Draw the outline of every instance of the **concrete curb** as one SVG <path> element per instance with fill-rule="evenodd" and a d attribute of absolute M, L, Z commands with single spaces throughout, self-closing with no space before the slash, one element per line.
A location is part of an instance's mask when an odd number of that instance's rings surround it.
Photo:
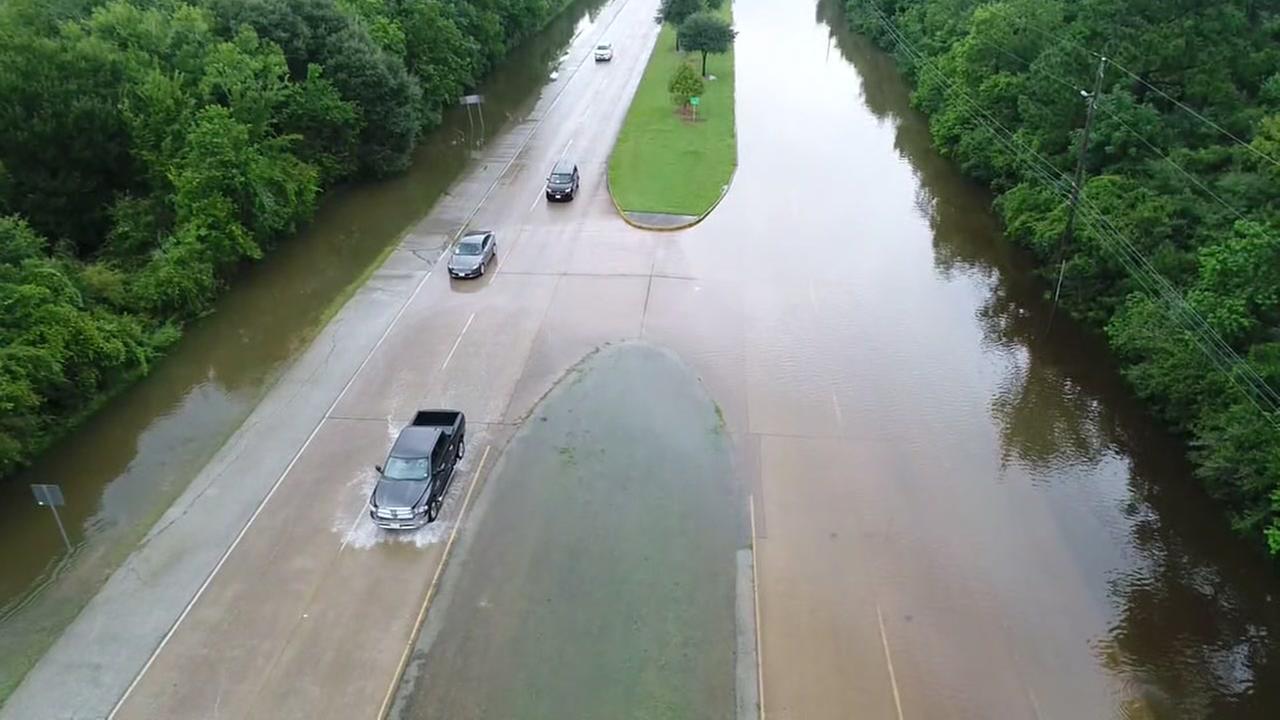
<path fill-rule="evenodd" d="M 666 232 L 678 231 L 692 227 L 700 223 L 716 209 L 731 189 L 737 170 L 737 164 L 735 163 L 728 182 L 724 185 L 720 194 L 708 209 L 691 221 L 677 225 L 665 226 L 652 225 L 638 221 L 631 217 L 628 211 L 622 208 L 613 193 L 606 166 L 606 184 L 611 202 L 619 216 L 629 225 L 636 228 L 649 231 Z M 735 147 L 737 139 L 735 123 Z M 612 158 L 612 148 L 609 156 Z"/>

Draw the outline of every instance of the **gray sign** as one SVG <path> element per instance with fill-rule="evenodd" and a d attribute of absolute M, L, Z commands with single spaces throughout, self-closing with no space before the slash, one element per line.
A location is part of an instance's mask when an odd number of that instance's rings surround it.
<path fill-rule="evenodd" d="M 56 507 L 65 505 L 64 497 L 59 486 L 54 484 L 32 484 L 31 487 L 36 502 L 38 506 Z"/>
<path fill-rule="evenodd" d="M 72 545 L 56 509 L 65 504 L 64 496 L 59 486 L 54 484 L 30 484 L 37 506 L 49 507 L 52 512 L 60 534 L 69 553 L 72 549 Z"/>
<path fill-rule="evenodd" d="M 480 105 L 483 101 L 483 95 L 469 95 L 463 96 L 460 100 L 460 105 Z"/>

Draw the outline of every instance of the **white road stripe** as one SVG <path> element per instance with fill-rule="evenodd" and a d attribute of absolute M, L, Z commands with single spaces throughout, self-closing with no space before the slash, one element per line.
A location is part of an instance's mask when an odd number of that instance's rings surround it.
<path fill-rule="evenodd" d="M 472 312 L 466 323 L 456 339 L 452 347 L 442 365 L 441 370 L 446 368 L 457 350 L 465 334 L 471 325 L 475 317 L 476 313 Z"/>
<path fill-rule="evenodd" d="M 755 614 L 755 624 L 757 671 L 757 697 L 759 708 L 759 720 L 765 720 L 764 680 L 762 646 L 762 631 L 759 606 L 759 580 L 757 558 L 755 509 L 754 494 L 750 494 L 749 499 L 750 525 L 752 556 L 752 574 L 753 602 Z"/>
<path fill-rule="evenodd" d="M 904 720 L 900 697 L 899 689 L 897 683 L 886 633 L 881 609 L 877 601 L 876 606 L 876 611 L 880 634 L 896 709 L 898 720 Z"/>
<path fill-rule="evenodd" d="M 433 271 L 428 271 L 419 281 L 414 290 L 398 311 L 379 338 L 356 369 L 267 493 L 200 586 L 107 716 L 107 720 L 113 720 L 123 705 L 200 598 L 236 547 L 318 433 L 324 422 L 338 405 L 364 369 L 425 285 Z"/>
<path fill-rule="evenodd" d="M 284 480 L 318 433 L 324 422 L 334 410 L 425 285 L 433 271 L 428 271 L 420 280 L 409 297 L 402 305 L 390 323 L 322 416 L 306 439 L 215 565 L 108 714 L 105 720 L 113 720 L 154 662 L 211 583 Z M 587 53 L 564 83 L 549 106 L 499 172 L 482 197 L 463 220 L 453 238 L 457 240 L 487 201 L 511 167 L 521 155 L 546 118 L 563 97 L 573 78 L 591 56 Z M 624 2 L 600 31 L 601 36 L 608 31 L 628 3 Z"/>
<path fill-rule="evenodd" d="M 843 419 L 841 407 L 840 407 L 837 396 L 833 393 L 831 397 L 838 425 L 843 427 Z"/>

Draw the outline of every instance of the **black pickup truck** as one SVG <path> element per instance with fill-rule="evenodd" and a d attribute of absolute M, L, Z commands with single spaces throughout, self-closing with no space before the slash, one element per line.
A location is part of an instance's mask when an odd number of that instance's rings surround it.
<path fill-rule="evenodd" d="M 462 412 L 449 410 L 419 410 L 411 424 L 402 429 L 383 465 L 375 466 L 380 476 L 368 502 L 370 515 L 376 525 L 389 529 L 415 529 L 433 521 L 440 515 L 445 493 L 450 485 L 456 464 L 465 452 L 465 418 Z"/>

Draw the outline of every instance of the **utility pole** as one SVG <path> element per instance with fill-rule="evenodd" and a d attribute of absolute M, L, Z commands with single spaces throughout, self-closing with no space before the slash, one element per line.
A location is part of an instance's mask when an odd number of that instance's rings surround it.
<path fill-rule="evenodd" d="M 1075 216 L 1084 178 L 1086 154 L 1089 144 L 1091 129 L 1095 113 L 1097 99 L 1100 92 L 1107 60 L 1104 56 L 1100 58 L 1096 76 L 1094 89 L 1092 93 L 1081 91 L 1082 95 L 1087 99 L 1087 113 L 1078 152 L 1078 159 L 1073 182 L 1067 223 L 1063 238 L 1062 247 L 1070 243 L 1073 235 Z"/>
<path fill-rule="evenodd" d="M 1097 99 L 1101 89 L 1107 59 L 1100 56 L 1093 92 L 1080 91 L 1087 101 L 1087 113 L 1078 152 L 1077 164 L 1072 187 L 1066 227 L 1059 246 L 1059 262 L 1060 266 L 1059 277 L 1055 288 L 1053 309 L 1056 309 L 1065 272 L 1065 249 L 1072 242 L 1077 207 L 1084 180 L 1086 155 L 1089 143 L 1091 129 L 1094 117 Z"/>

